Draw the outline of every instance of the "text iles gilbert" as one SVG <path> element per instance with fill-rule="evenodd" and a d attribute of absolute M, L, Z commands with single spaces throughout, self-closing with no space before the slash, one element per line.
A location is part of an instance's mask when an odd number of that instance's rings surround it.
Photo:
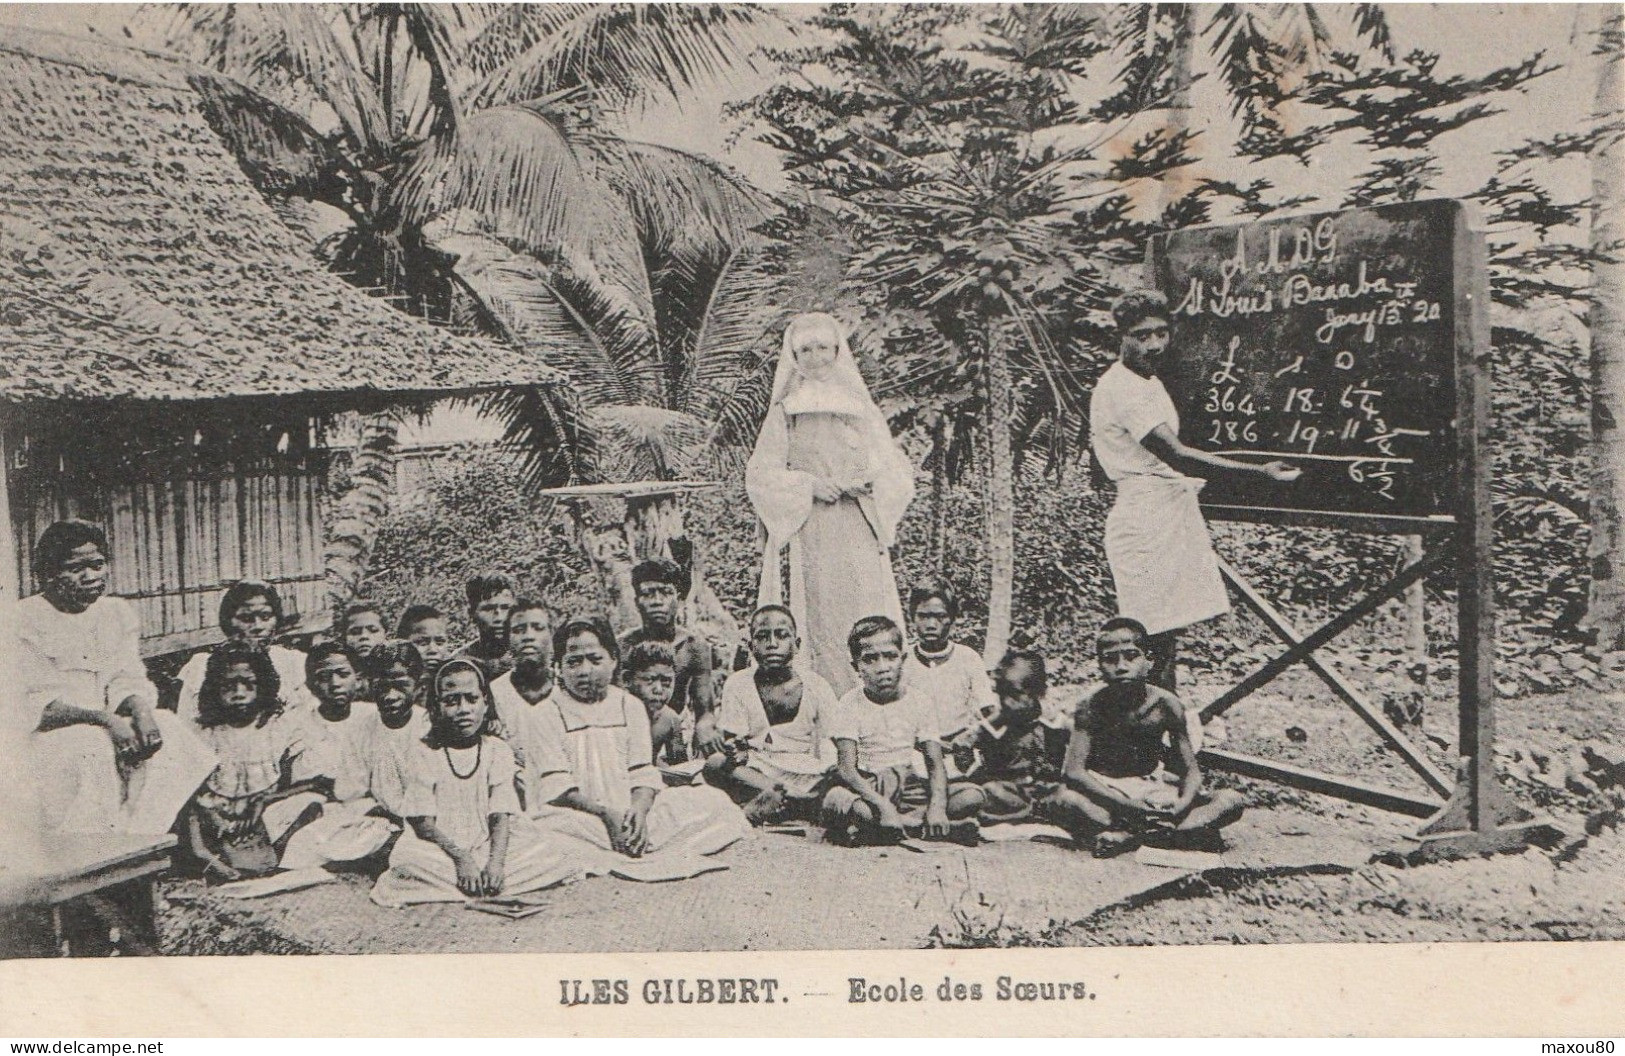
<path fill-rule="evenodd" d="M 1378 325 L 1393 325 L 1404 321 L 1427 322 L 1438 318 L 1436 306 L 1429 306 L 1417 320 L 1401 315 L 1399 308 L 1412 300 L 1417 282 L 1370 275 L 1367 262 L 1360 260 L 1353 280 L 1315 282 L 1307 272 L 1329 266 L 1337 259 L 1338 239 L 1334 218 L 1327 217 L 1312 226 L 1276 227 L 1267 232 L 1264 259 L 1253 261 L 1249 258 L 1246 229 L 1236 230 L 1234 252 L 1219 264 L 1220 286 L 1213 290 L 1205 278 L 1191 276 L 1184 296 L 1174 310 L 1176 315 L 1195 316 L 1206 314 L 1221 318 L 1265 314 L 1305 305 L 1328 304 L 1326 322 L 1315 334 L 1320 343 L 1329 343 L 1344 326 L 1360 326 L 1365 342 L 1373 342 Z M 1363 312 L 1339 313 L 1335 304 L 1374 296 L 1387 298 L 1387 305 Z M 1251 280 L 1281 277 L 1282 282 L 1245 290 Z"/>
<path fill-rule="evenodd" d="M 645 1004 L 768 1004 L 783 1003 L 787 1000 L 779 993 L 779 980 L 775 978 L 720 977 L 716 978 L 653 978 L 643 981 L 637 992 Z M 567 1006 L 594 1005 L 624 1005 L 631 1002 L 633 991 L 630 980 L 623 978 L 597 978 L 593 979 L 560 979 L 561 1004 Z"/>

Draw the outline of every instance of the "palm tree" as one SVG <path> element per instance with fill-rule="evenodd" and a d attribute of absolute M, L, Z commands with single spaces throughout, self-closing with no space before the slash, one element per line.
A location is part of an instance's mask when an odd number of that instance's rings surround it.
<path fill-rule="evenodd" d="M 1592 278 L 1588 321 L 1593 399 L 1592 424 L 1591 573 L 1588 621 L 1598 632 L 1598 649 L 1605 654 L 1625 650 L 1625 427 L 1625 349 L 1622 345 L 1622 305 L 1625 301 L 1625 265 L 1620 258 L 1625 236 L 1621 229 L 1621 183 L 1625 181 L 1625 137 L 1620 128 L 1625 108 L 1625 24 L 1614 5 L 1596 5 L 1593 30 L 1599 66 L 1593 121 L 1598 135 L 1590 154 L 1593 195 L 1591 219 Z"/>
<path fill-rule="evenodd" d="M 1064 144 L 1065 133 L 1080 117 L 1072 91 L 1090 61 L 1110 45 L 1094 13 L 1062 6 L 1026 5 L 992 8 L 918 5 L 905 8 L 836 8 L 814 19 L 837 43 L 785 56 L 790 75 L 758 99 L 757 111 L 768 127 L 765 141 L 783 151 L 791 177 L 831 197 L 856 233 L 849 277 L 882 334 L 888 375 L 873 387 L 878 399 L 907 398 L 896 422 L 926 426 L 939 444 L 929 462 L 945 473 L 974 434 L 986 483 L 987 539 L 990 569 L 985 657 L 996 662 L 1010 636 L 1014 572 L 1014 485 L 1018 456 L 1042 418 L 1062 424 L 1047 434 L 1062 448 L 1080 421 L 1080 391 L 1059 347 L 1098 294 L 1103 258 L 1094 255 L 1095 241 L 1076 239 L 1077 188 L 1090 167 L 1089 151 Z"/>
<path fill-rule="evenodd" d="M 1177 147 L 1191 141 L 1196 134 L 1191 125 L 1198 45 L 1204 42 L 1224 88 L 1232 116 L 1242 120 L 1242 148 L 1258 149 L 1282 133 L 1279 109 L 1308 73 L 1326 67 L 1341 39 L 1350 39 L 1393 59 L 1391 36 L 1380 4 L 1331 5 L 1275 3 L 1222 3 L 1196 9 L 1187 3 L 1118 5 L 1114 16 L 1116 40 L 1129 57 L 1119 77 L 1142 104 L 1152 97 L 1165 109 L 1164 139 Z M 1163 174 L 1157 214 L 1165 217 L 1190 188 L 1180 165 Z M 1336 33 L 1324 16 L 1332 11 L 1345 12 L 1348 28 Z"/>
<path fill-rule="evenodd" d="M 171 5 L 149 16 L 169 46 L 228 76 L 194 76 L 207 116 L 264 194 L 319 203 L 343 213 L 346 225 L 320 247 L 332 266 L 349 280 L 435 320 L 473 325 L 526 347 L 572 374 L 571 393 L 522 389 L 501 395 L 493 406 L 510 417 L 509 436 L 528 444 L 531 479 L 542 484 L 594 477 L 599 452 L 654 453 L 719 405 L 726 419 L 729 394 L 716 386 L 737 363 L 717 350 L 738 346 L 738 323 L 718 325 L 728 305 L 751 294 L 753 228 L 766 217 L 770 203 L 747 183 L 707 159 L 617 135 L 623 114 L 650 98 L 674 97 L 747 61 L 780 21 L 760 8 L 732 4 L 462 5 L 373 3 L 324 5 Z M 336 541 L 334 583 L 353 582 L 361 559 L 349 533 Z M 384 460 L 394 441 L 390 419 L 368 422 L 369 452 Z M 672 469 L 662 458 L 622 459 L 623 468 L 664 476 Z M 356 495 L 352 507 L 376 511 L 378 497 Z"/>

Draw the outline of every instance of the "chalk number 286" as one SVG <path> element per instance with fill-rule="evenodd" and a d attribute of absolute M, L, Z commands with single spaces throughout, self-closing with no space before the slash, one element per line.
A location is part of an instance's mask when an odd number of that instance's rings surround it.
<path fill-rule="evenodd" d="M 1212 420 L 1212 434 L 1207 438 L 1209 443 L 1234 442 L 1257 443 L 1259 439 L 1256 420 L 1249 420 L 1241 424 L 1233 420 Z"/>

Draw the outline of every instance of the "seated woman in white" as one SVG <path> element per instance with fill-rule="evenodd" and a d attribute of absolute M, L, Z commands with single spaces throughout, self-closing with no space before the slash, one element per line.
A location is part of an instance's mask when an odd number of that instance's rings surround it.
<path fill-rule="evenodd" d="M 675 857 L 716 853 L 752 832 L 743 812 L 718 788 L 694 785 L 667 787 L 653 761 L 648 715 L 640 700 L 611 683 L 618 660 L 617 641 L 601 617 L 566 620 L 555 632 L 554 643 L 560 674 L 557 690 L 535 710 L 540 734 L 534 816 L 557 835 L 577 839 L 603 852 L 598 863 L 606 869 L 622 858 Z"/>
<path fill-rule="evenodd" d="M 31 766 L 45 830 L 159 835 L 168 832 L 185 803 L 216 765 L 207 747 L 172 716 L 156 711 L 156 690 L 148 679 L 139 648 L 139 624 L 135 611 L 121 599 L 108 596 L 108 541 L 100 526 L 81 521 L 63 521 L 47 527 L 35 545 L 32 563 L 42 591 L 18 602 L 15 623 L 19 692 L 7 695 L 25 750 L 17 765 Z"/>

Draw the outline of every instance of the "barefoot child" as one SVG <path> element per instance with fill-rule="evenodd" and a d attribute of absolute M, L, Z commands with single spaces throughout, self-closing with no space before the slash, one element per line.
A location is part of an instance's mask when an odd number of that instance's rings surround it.
<path fill-rule="evenodd" d="M 452 655 L 473 660 L 480 665 L 489 681 L 511 670 L 512 659 L 509 653 L 508 623 L 516 598 L 512 583 L 506 576 L 499 574 L 485 574 L 472 577 L 467 581 L 466 590 L 470 618 L 476 629 L 476 636 Z"/>
<path fill-rule="evenodd" d="M 655 851 L 680 856 L 716 853 L 751 832 L 743 814 L 720 790 L 706 786 L 666 787 L 653 763 L 647 710 L 637 698 L 611 683 L 618 657 L 616 640 L 602 617 L 569 619 L 555 631 L 554 649 L 559 658 L 560 688 L 539 709 L 546 733 L 537 799 L 546 806 L 538 818 L 564 838 L 571 837 L 600 852 L 599 859 L 607 868 L 620 856 L 638 858 Z"/>
<path fill-rule="evenodd" d="M 981 657 L 975 650 L 954 641 L 952 637 L 960 611 L 956 592 L 946 580 L 930 576 L 916 584 L 908 594 L 908 615 L 913 625 L 914 641 L 905 661 L 903 678 L 910 692 L 926 697 L 938 711 L 945 731 L 953 734 L 972 728 L 989 708 L 994 707 L 994 693 Z"/>
<path fill-rule="evenodd" d="M 984 824 L 1025 821 L 1042 812 L 1045 801 L 1060 783 L 1060 767 L 1066 748 L 1064 733 L 1039 725 L 1047 688 L 1047 671 L 1043 656 L 1032 650 L 1008 650 L 995 670 L 993 685 L 995 702 L 972 727 L 951 737 L 948 747 L 964 777 L 980 786 L 984 799 L 978 818 Z"/>
<path fill-rule="evenodd" d="M 381 607 L 369 601 L 357 601 L 346 606 L 341 622 L 341 640 L 358 658 L 363 657 L 387 640 L 386 621 Z"/>
<path fill-rule="evenodd" d="M 443 613 L 433 605 L 415 604 L 407 608 L 403 614 L 397 632 L 397 638 L 410 642 L 417 650 L 425 666 L 427 675 L 431 678 L 438 669 L 451 655 L 451 646 L 447 622 Z"/>
<path fill-rule="evenodd" d="M 1051 815 L 1080 837 L 1093 837 L 1095 855 L 1104 857 L 1124 851 L 1148 840 L 1195 849 L 1215 849 L 1221 845 L 1220 830 L 1240 818 L 1245 804 L 1239 793 L 1228 789 L 1205 794 L 1183 707 L 1175 696 L 1148 682 L 1153 666 L 1145 627 L 1132 618 L 1120 617 L 1105 622 L 1097 640 L 1097 654 L 1106 684 L 1078 706 L 1064 764 L 1065 787 L 1053 796 Z M 1177 786 L 1164 779 L 1166 774 L 1178 779 Z"/>
<path fill-rule="evenodd" d="M 426 722 L 412 723 L 412 703 L 423 668 L 412 646 L 401 643 L 400 648 L 411 652 L 410 660 L 383 642 L 367 653 L 369 664 L 376 658 L 387 668 L 397 664 L 406 671 L 416 665 L 412 693 L 398 694 L 382 679 L 390 705 L 375 705 L 359 698 L 370 693 L 362 662 L 354 651 L 336 642 L 314 646 L 307 659 L 307 686 L 318 703 L 310 727 L 315 771 L 328 782 L 331 798 L 323 807 L 321 816 L 291 837 L 281 859 L 287 869 L 363 861 L 381 853 L 399 830 L 399 815 L 379 805 L 384 799 L 398 809 L 404 794 L 404 750 L 426 730 Z"/>
<path fill-rule="evenodd" d="M 658 641 L 645 641 L 636 645 L 626 654 L 623 676 L 626 686 L 643 704 L 649 719 L 653 758 L 656 764 L 685 762 L 688 757 L 680 717 L 670 707 L 676 680 L 676 660 L 670 647 Z"/>
<path fill-rule="evenodd" d="M 321 800 L 308 764 L 308 717 L 285 710 L 279 700 L 279 678 L 269 655 L 261 648 L 234 640 L 209 653 L 198 699 L 197 731 L 216 754 L 217 767 L 193 797 L 182 817 L 183 846 L 211 882 L 227 882 L 276 871 L 289 836 L 321 814 Z"/>
<path fill-rule="evenodd" d="M 787 607 L 769 604 L 756 610 L 749 623 L 749 646 L 755 667 L 732 673 L 723 688 L 718 724 L 731 746 L 743 742 L 745 751 L 725 750 L 707 757 L 706 778 L 746 804 L 747 818 L 757 823 L 785 816 L 813 819 L 829 788 L 836 752 L 823 730 L 838 701 L 828 683 L 813 671 L 795 664 L 801 644 L 794 617 Z"/>
<path fill-rule="evenodd" d="M 621 655 L 626 657 L 634 646 L 645 641 L 663 642 L 672 649 L 676 665 L 676 682 L 671 708 L 681 716 L 702 752 L 715 745 L 716 725 L 712 652 L 708 642 L 677 625 L 678 610 L 690 587 L 689 577 L 673 562 L 666 560 L 646 560 L 633 567 L 632 576 L 634 594 L 642 625 L 624 634 L 618 644 Z"/>
<path fill-rule="evenodd" d="M 943 761 L 942 732 L 937 711 L 928 699 L 904 692 L 902 673 L 905 647 L 901 630 L 889 617 L 875 616 L 858 620 L 849 635 L 848 648 L 861 684 L 843 696 L 825 727 L 837 750 L 836 786 L 826 795 L 823 806 L 827 822 L 842 835 L 851 835 L 854 826 L 860 836 L 890 840 L 904 837 L 908 828 L 919 828 L 930 838 L 948 837 L 950 821 L 972 817 L 983 803 L 979 788 L 966 784 L 949 785 Z M 916 748 L 924 755 L 926 776 L 923 782 L 913 770 Z"/>
<path fill-rule="evenodd" d="M 490 693 L 479 665 L 465 657 L 448 660 L 433 677 L 430 704 L 431 729 L 410 758 L 409 783 L 403 807 L 409 823 L 391 853 L 389 867 L 373 887 L 372 901 L 387 907 L 516 895 L 537 891 L 579 876 L 581 872 L 543 842 L 537 829 L 525 820 L 518 801 L 514 755 L 499 735 Z"/>

